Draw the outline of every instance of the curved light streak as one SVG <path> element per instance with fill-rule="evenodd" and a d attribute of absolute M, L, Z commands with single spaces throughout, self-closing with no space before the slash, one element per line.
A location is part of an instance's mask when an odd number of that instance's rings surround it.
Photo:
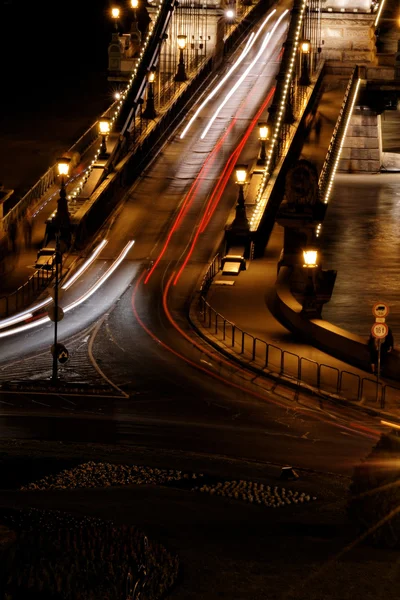
<path fill-rule="evenodd" d="M 231 89 L 226 95 L 224 99 L 212 116 L 208 124 L 201 135 L 200 139 L 204 139 L 215 120 L 218 116 L 222 109 L 226 104 L 244 80 L 255 65 L 263 53 L 269 42 L 276 30 L 279 24 L 289 11 L 286 9 L 279 18 L 278 18 L 271 31 L 266 34 L 263 41 L 261 46 L 256 56 L 237 81 Z"/>
<path fill-rule="evenodd" d="M 204 232 L 219 202 L 236 163 L 248 139 L 261 115 L 272 99 L 275 90 L 274 86 L 269 92 L 266 98 L 249 125 L 242 139 L 230 156 L 216 185 L 207 204 L 204 214 L 192 240 L 190 248 L 174 280 L 174 285 L 176 285 L 193 252 L 200 234 Z"/>
<path fill-rule="evenodd" d="M 52 302 L 53 298 L 49 297 L 21 312 L 0 321 L 0 329 L 3 329 L 33 317 L 33 313 L 36 312 Z M 80 268 L 62 287 L 63 291 L 67 289 L 75 282 L 77 278 L 85 272 L 85 271 L 95 259 L 108 242 L 104 239 L 96 248 L 92 254 Z"/>
<path fill-rule="evenodd" d="M 112 274 L 120 264 L 134 244 L 134 241 L 130 241 L 125 247 L 118 257 L 98 281 L 84 294 L 77 300 L 62 309 L 65 314 L 74 308 L 75 308 L 84 302 L 96 292 Z M 24 332 L 49 322 L 50 320 L 48 316 L 45 316 L 31 323 L 28 323 L 22 326 L 0 333 L 0 338 L 2 338 L 19 333 Z M 52 299 L 48 299 L 49 303 Z"/>
<path fill-rule="evenodd" d="M 62 287 L 63 290 L 67 290 L 85 271 L 92 263 L 97 257 L 108 242 L 105 238 L 97 247 L 92 254 L 79 269 L 75 272 L 73 276 L 68 279 Z"/>
<path fill-rule="evenodd" d="M 261 33 L 262 30 L 276 11 L 274 8 L 273 11 L 269 14 L 261 25 L 256 34 L 252 33 L 247 41 L 245 47 L 239 57 L 226 74 L 198 108 L 180 135 L 180 139 L 183 139 L 190 127 L 200 112 L 206 105 L 217 93 L 223 84 L 228 80 L 231 75 L 247 55 Z"/>

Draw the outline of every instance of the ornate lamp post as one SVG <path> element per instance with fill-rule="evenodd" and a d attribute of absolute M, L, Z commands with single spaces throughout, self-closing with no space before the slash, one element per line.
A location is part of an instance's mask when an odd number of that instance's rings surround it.
<path fill-rule="evenodd" d="M 260 151 L 257 163 L 259 165 L 265 165 L 266 161 L 266 141 L 268 140 L 269 130 L 268 126 L 266 122 L 262 122 L 258 123 L 259 129 Z"/>
<path fill-rule="evenodd" d="M 146 119 L 154 119 L 157 115 L 155 108 L 154 101 L 154 92 L 155 70 L 150 70 L 148 73 L 148 86 L 147 101 L 145 109 L 142 116 Z"/>
<path fill-rule="evenodd" d="M 139 0 L 131 0 L 131 6 L 133 10 L 134 17 L 134 21 L 137 21 L 137 11 L 136 13 L 139 4 Z"/>
<path fill-rule="evenodd" d="M 178 69 L 174 79 L 177 82 L 183 82 L 187 80 L 187 77 L 185 69 L 184 56 L 184 50 L 186 47 L 187 39 L 187 35 L 178 35 L 177 40 L 179 51 L 179 58 Z"/>
<path fill-rule="evenodd" d="M 231 225 L 231 230 L 243 232 L 249 232 L 249 224 L 246 213 L 244 194 L 244 185 L 246 184 L 247 172 L 247 165 L 241 164 L 237 164 L 235 168 L 236 183 L 239 187 L 237 202 L 235 210 L 235 217 Z"/>
<path fill-rule="evenodd" d="M 315 279 L 318 266 L 318 249 L 312 246 L 303 250 L 303 258 L 304 262 L 303 266 L 308 272 L 308 279 L 304 293 L 303 310 L 311 316 L 317 314 L 316 291 L 316 283 Z"/>
<path fill-rule="evenodd" d="M 307 86 L 311 83 L 309 75 L 309 57 L 311 48 L 311 44 L 309 40 L 304 40 L 300 42 L 301 60 L 301 74 L 299 82 L 301 86 Z"/>
<path fill-rule="evenodd" d="M 99 133 L 102 137 L 102 140 L 100 150 L 99 158 L 103 159 L 107 159 L 107 154 L 106 137 L 109 135 L 111 126 L 110 119 L 106 117 L 102 117 L 99 121 Z"/>
<path fill-rule="evenodd" d="M 111 14 L 112 18 L 114 21 L 114 23 L 116 31 L 118 31 L 118 26 L 120 13 L 120 9 L 117 7 L 113 7 L 111 10 Z"/>
<path fill-rule="evenodd" d="M 69 158 L 62 158 L 57 161 L 58 173 L 61 177 L 60 192 L 59 198 L 57 204 L 55 219 L 55 229 L 56 233 L 64 242 L 68 247 L 70 243 L 70 218 L 66 190 L 66 177 L 68 177 L 70 160 Z"/>

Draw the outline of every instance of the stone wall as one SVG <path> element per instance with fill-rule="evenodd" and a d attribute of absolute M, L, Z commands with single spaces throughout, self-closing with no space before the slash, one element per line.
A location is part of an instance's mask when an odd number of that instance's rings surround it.
<path fill-rule="evenodd" d="M 338 170 L 341 171 L 359 173 L 365 172 L 372 173 L 376 173 L 380 171 L 382 149 L 380 116 L 368 109 L 356 108 L 352 115 L 342 149 Z"/>
<path fill-rule="evenodd" d="M 375 61 L 375 37 L 373 23 L 374 15 L 369 14 L 347 13 L 331 13 L 323 12 L 321 22 L 321 35 L 323 42 L 322 48 L 323 56 L 330 64 L 331 68 L 335 66 L 340 70 L 340 66 L 359 64 L 368 64 Z"/>

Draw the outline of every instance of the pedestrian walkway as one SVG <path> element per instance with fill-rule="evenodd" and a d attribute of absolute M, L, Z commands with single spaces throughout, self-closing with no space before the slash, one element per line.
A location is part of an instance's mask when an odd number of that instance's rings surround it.
<path fill-rule="evenodd" d="M 221 271 L 216 274 L 207 294 L 206 301 L 210 308 L 205 304 L 193 303 L 191 309 L 191 320 L 203 335 L 214 345 L 233 355 L 246 365 L 269 374 L 297 383 L 300 379 L 305 386 L 325 392 L 333 396 L 342 397 L 376 409 L 381 409 L 382 388 L 379 384 L 379 397 L 377 402 L 376 379 L 371 373 L 352 366 L 310 345 L 287 329 L 275 319 L 268 306 L 268 300 L 276 281 L 278 260 L 283 241 L 283 228 L 275 225 L 264 257 L 249 262 L 247 269 L 235 277 L 223 275 Z M 388 384 L 385 396 L 385 410 L 391 410 L 399 406 L 400 390 Z"/>

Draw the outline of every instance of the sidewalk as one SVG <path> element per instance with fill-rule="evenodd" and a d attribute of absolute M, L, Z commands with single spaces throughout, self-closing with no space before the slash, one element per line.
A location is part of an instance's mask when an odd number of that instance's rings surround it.
<path fill-rule="evenodd" d="M 372 374 L 352 366 L 308 344 L 289 331 L 275 319 L 268 307 L 268 296 L 276 281 L 278 260 L 283 241 L 283 228 L 275 224 L 267 249 L 263 258 L 249 262 L 246 270 L 233 278 L 218 272 L 208 292 L 206 300 L 213 310 L 211 314 L 207 309 L 204 316 L 196 300 L 192 305 L 190 315 L 193 324 L 209 342 L 231 355 L 248 367 L 278 379 L 283 384 L 287 383 L 297 386 L 300 378 L 305 388 L 318 393 L 321 392 L 333 398 L 341 398 L 377 411 L 381 410 L 380 402 L 376 402 L 376 380 Z M 400 390 L 393 388 L 388 383 L 385 406 L 387 412 L 399 407 Z"/>

